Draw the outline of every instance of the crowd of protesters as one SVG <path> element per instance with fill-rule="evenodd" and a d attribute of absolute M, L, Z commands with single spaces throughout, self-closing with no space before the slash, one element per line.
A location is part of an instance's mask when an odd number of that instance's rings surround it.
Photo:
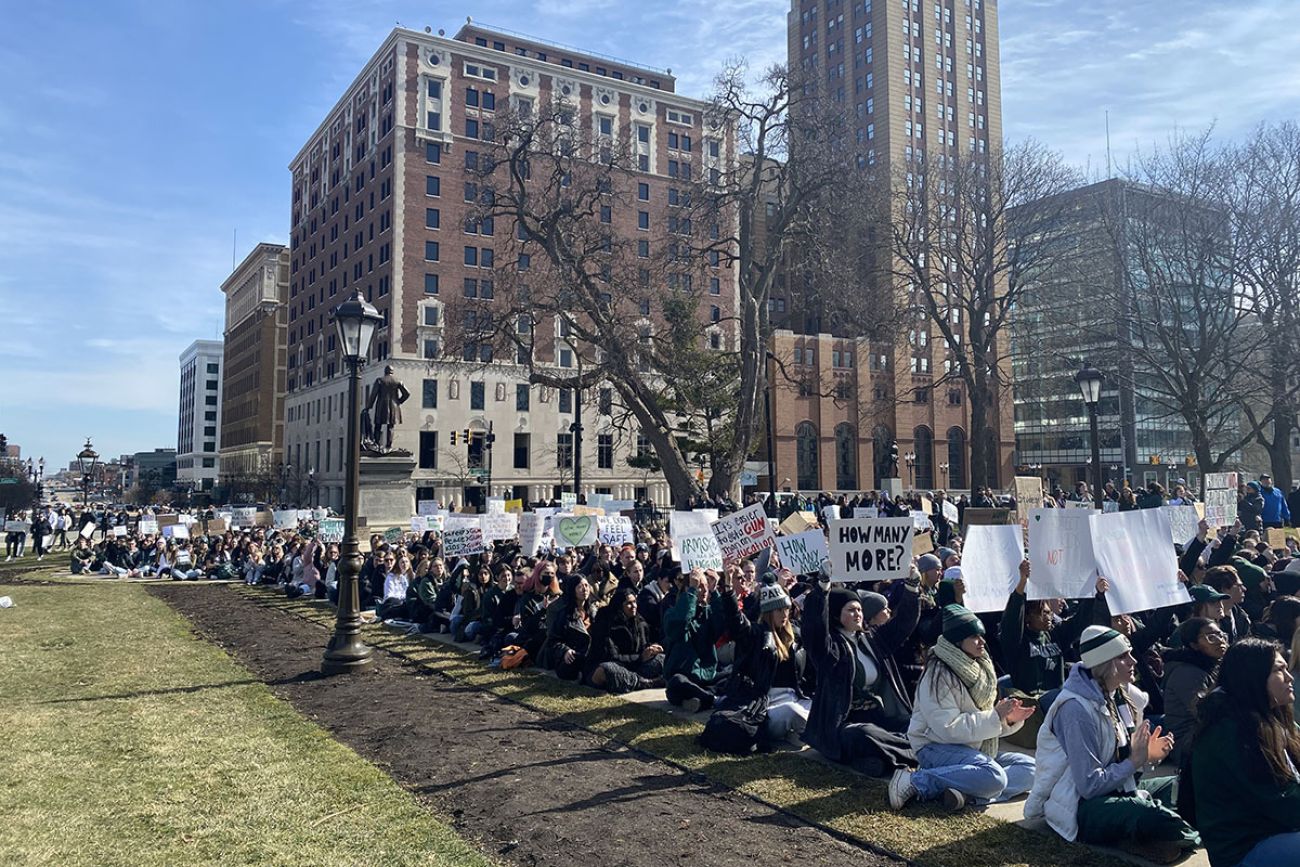
<path fill-rule="evenodd" d="M 1291 683 L 1300 658 L 1300 553 L 1293 538 L 1276 548 L 1263 535 L 1271 525 L 1290 521 L 1290 505 L 1265 479 L 1242 487 L 1240 521 L 1217 530 L 1202 521 L 1194 538 L 1175 548 L 1190 605 L 1112 615 L 1103 577 L 1089 599 L 1028 599 L 1034 565 L 1027 560 L 1001 614 L 976 614 L 963 607 L 962 522 L 949 520 L 943 492 L 930 494 L 933 552 L 915 557 L 907 580 L 869 584 L 832 583 L 828 570 L 794 575 L 765 552 L 717 571 L 683 570 L 665 525 L 653 518 L 636 522 L 634 543 L 532 553 L 503 540 L 472 556 L 444 557 L 439 533 L 370 536 L 359 578 L 362 604 L 392 626 L 472 644 L 487 663 L 507 669 L 529 666 L 610 694 L 653 689 L 686 712 L 709 712 L 701 743 L 736 754 L 807 744 L 829 760 L 887 780 L 890 805 L 932 800 L 953 811 L 1025 796 L 1025 817 L 1040 818 L 1065 840 L 1118 846 L 1159 863 L 1172 863 L 1203 844 L 1214 867 L 1292 864 L 1300 847 L 1300 742 Z M 68 555 L 72 572 L 125 578 L 222 579 L 276 587 L 289 596 L 337 600 L 339 548 L 320 539 L 312 521 L 290 530 L 256 527 L 208 534 L 204 514 L 193 516 L 189 540 L 142 534 L 134 517 L 58 509 L 31 516 L 31 534 Z M 909 515 L 921 500 L 874 493 L 853 497 L 781 498 L 778 518 L 797 510 L 873 506 L 881 516 Z M 1168 496 L 1155 485 L 1136 498 L 1126 487 L 1103 494 L 1121 508 L 1190 503 L 1193 496 L 1180 484 Z M 1017 505 L 979 490 L 955 503 L 959 510 Z M 1084 485 L 1045 497 L 1043 507 L 1092 496 Z M 733 503 L 697 503 L 727 511 Z"/>

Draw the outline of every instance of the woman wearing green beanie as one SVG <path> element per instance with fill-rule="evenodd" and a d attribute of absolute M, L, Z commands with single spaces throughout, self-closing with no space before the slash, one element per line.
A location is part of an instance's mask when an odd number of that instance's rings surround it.
<path fill-rule="evenodd" d="M 898 810 L 911 800 L 940 800 L 952 811 L 963 808 L 969 798 L 984 803 L 1008 800 L 1031 789 L 1036 765 L 1032 756 L 998 751 L 999 738 L 1017 730 L 1034 710 L 1011 698 L 997 701 L 997 676 L 986 649 L 984 627 L 975 614 L 960 605 L 950 604 L 943 609 L 943 633 L 931 650 L 916 695 L 908 736 L 921 770 L 898 770 L 889 784 L 890 806 Z"/>

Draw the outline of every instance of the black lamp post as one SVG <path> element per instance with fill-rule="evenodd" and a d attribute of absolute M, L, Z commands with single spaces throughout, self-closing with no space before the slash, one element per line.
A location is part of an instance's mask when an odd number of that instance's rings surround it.
<path fill-rule="evenodd" d="M 371 649 L 360 641 L 360 613 L 358 579 L 362 564 L 356 532 L 360 467 L 360 382 L 360 368 L 365 362 L 374 332 L 383 319 L 374 306 L 368 304 L 359 288 L 351 298 L 339 305 L 332 314 L 339 333 L 341 354 L 348 368 L 348 388 L 347 455 L 344 491 L 344 537 L 340 547 L 338 598 L 335 631 L 324 654 L 321 671 L 327 675 L 352 672 L 366 668 L 372 662 Z"/>
<path fill-rule="evenodd" d="M 93 449 L 89 435 L 84 447 L 77 455 L 78 466 L 83 478 L 83 509 L 88 507 L 88 497 L 91 478 L 97 466 L 99 456 Z"/>
<path fill-rule="evenodd" d="M 775 475 L 776 471 L 775 462 L 775 431 L 774 418 L 771 407 L 771 393 L 773 384 L 770 373 L 770 362 L 774 357 L 771 351 L 766 351 L 764 361 L 765 386 L 764 391 L 764 408 L 768 442 L 767 451 L 768 498 L 767 509 L 767 515 L 774 518 L 778 516 L 775 495 Z"/>
<path fill-rule="evenodd" d="M 1075 377 L 1084 403 L 1088 410 L 1091 436 L 1091 464 L 1093 480 L 1093 491 L 1095 508 L 1103 510 L 1103 500 L 1098 419 L 1098 404 L 1104 377 L 1100 371 L 1085 362 L 1084 366 L 1079 370 Z"/>

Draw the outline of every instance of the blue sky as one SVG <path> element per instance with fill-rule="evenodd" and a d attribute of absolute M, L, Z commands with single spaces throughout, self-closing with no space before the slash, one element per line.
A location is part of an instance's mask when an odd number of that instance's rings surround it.
<path fill-rule="evenodd" d="M 675 71 L 681 92 L 703 96 L 725 58 L 745 55 L 755 67 L 784 60 L 786 1 L 768 0 L 632 3 L 625 0 L 544 0 L 460 5 L 369 0 L 169 2 L 6 2 L 0 39 L 0 67 L 6 74 L 0 109 L 0 431 L 53 466 L 66 465 L 89 434 L 105 456 L 175 445 L 178 355 L 193 339 L 218 337 L 223 323 L 220 284 L 230 271 L 234 230 L 239 259 L 258 241 L 286 241 L 289 179 L 286 164 L 394 24 L 454 32 L 465 17 Z M 1292 0 L 1092 0 L 1003 0 L 1001 11 L 1004 125 L 1008 139 L 1036 137 L 1097 174 L 1105 167 L 1104 111 L 1109 110 L 1115 159 L 1163 143 L 1177 128 L 1200 129 L 1214 122 L 1221 137 L 1238 137 L 1259 122 L 1295 119 L 1300 101 L 1300 4 Z"/>

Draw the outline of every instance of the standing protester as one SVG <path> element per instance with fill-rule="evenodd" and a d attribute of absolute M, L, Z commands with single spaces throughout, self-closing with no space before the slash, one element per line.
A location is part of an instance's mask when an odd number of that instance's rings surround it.
<path fill-rule="evenodd" d="M 1264 472 L 1259 479 L 1259 490 L 1264 502 L 1264 506 L 1261 516 L 1264 528 L 1281 528 L 1292 520 L 1287 500 L 1283 492 L 1273 486 L 1271 476 Z"/>

